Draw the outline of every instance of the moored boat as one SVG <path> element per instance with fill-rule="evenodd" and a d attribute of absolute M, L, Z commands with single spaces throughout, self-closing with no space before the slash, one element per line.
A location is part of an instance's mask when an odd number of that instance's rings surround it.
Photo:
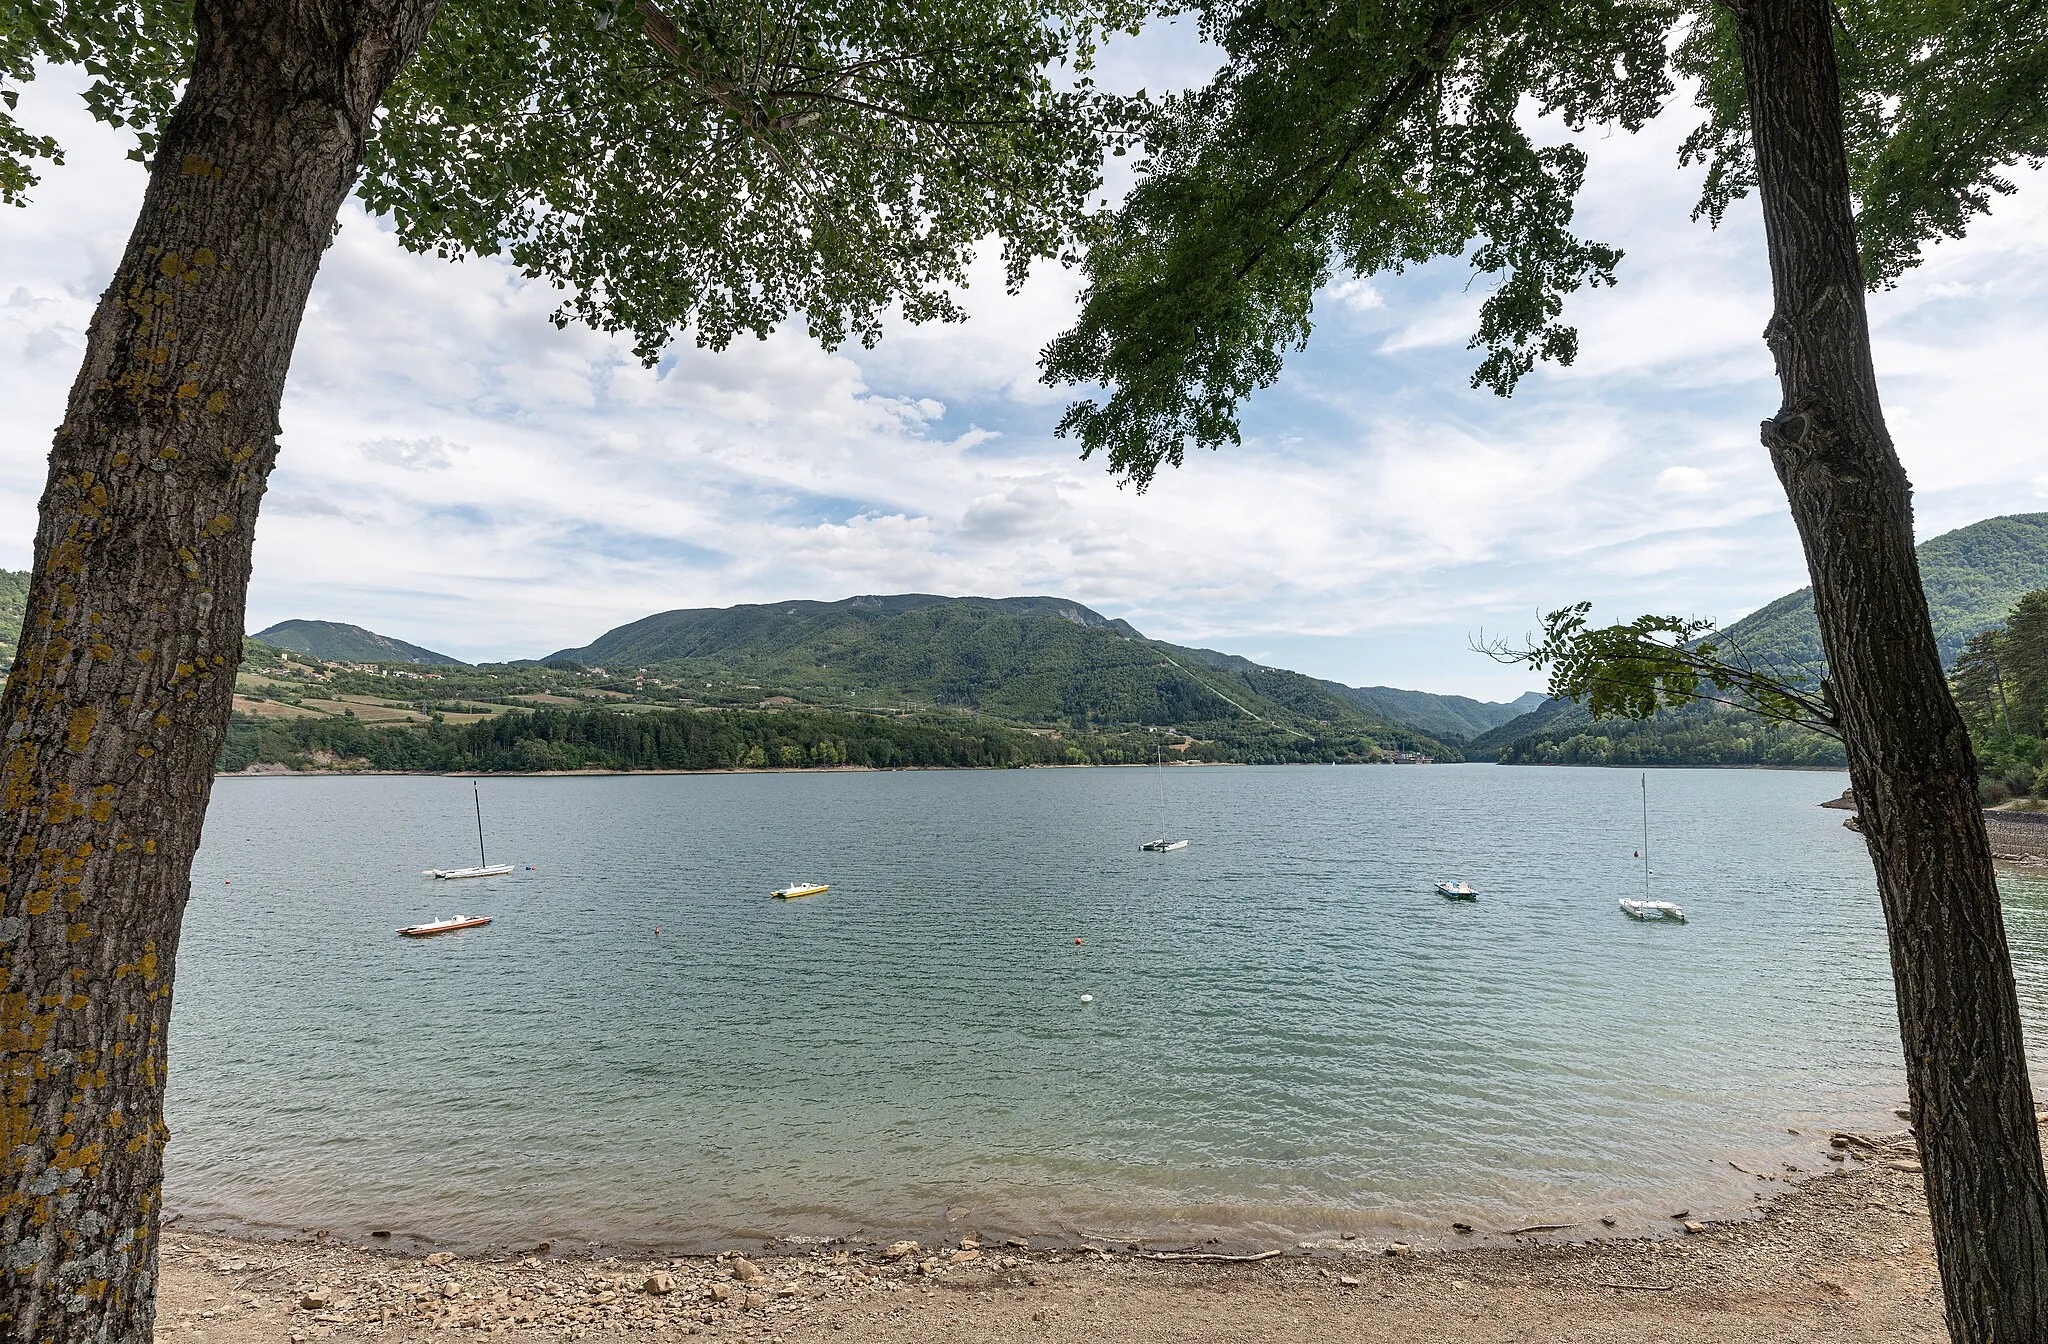
<path fill-rule="evenodd" d="M 1471 901 L 1476 899 L 1477 891 L 1467 883 L 1462 881 L 1440 881 L 1435 884 L 1435 890 L 1447 899 Z"/>
<path fill-rule="evenodd" d="M 1187 848 L 1190 842 L 1186 839 L 1167 839 L 1163 838 L 1141 844 L 1141 850 L 1148 852 L 1169 852 L 1181 850 Z"/>
<path fill-rule="evenodd" d="M 455 879 L 478 878 L 508 874 L 514 871 L 514 866 L 500 864 L 449 870 L 425 870 L 424 874 L 439 879 Z"/>
<path fill-rule="evenodd" d="M 1643 868 L 1643 895 L 1642 899 L 1624 898 L 1619 901 L 1620 909 L 1631 918 L 1643 921 L 1666 920 L 1685 924 L 1686 916 L 1682 908 L 1671 902 L 1651 899 L 1650 837 L 1648 827 L 1647 794 L 1647 772 L 1641 776 L 1642 804 L 1642 846 L 1638 852 Z"/>
<path fill-rule="evenodd" d="M 396 930 L 402 936 L 420 938 L 465 929 L 488 925 L 493 921 L 491 916 L 456 915 L 451 917 Z"/>
<path fill-rule="evenodd" d="M 773 892 L 772 896 L 777 899 L 794 899 L 822 893 L 829 890 L 829 884 L 805 883 L 793 883 L 788 886 Z"/>

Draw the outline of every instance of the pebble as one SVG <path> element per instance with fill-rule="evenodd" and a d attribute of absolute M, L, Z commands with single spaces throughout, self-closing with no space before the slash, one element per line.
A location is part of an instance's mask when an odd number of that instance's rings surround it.
<path fill-rule="evenodd" d="M 1346 1275 L 1340 1275 L 1338 1278 L 1338 1283 L 1343 1286 L 1352 1287 L 1362 1286 L 1362 1281 L 1354 1276 Z"/>
<path fill-rule="evenodd" d="M 444 1266 L 455 1261 L 457 1257 L 453 1252 L 437 1252 L 426 1256 L 424 1262 L 427 1266 L 434 1267 Z"/>
<path fill-rule="evenodd" d="M 906 1240 L 893 1243 L 882 1253 L 885 1260 L 896 1261 L 915 1254 L 920 1250 L 919 1242 Z"/>
<path fill-rule="evenodd" d="M 664 1296 L 674 1291 L 675 1283 L 672 1275 L 664 1271 L 657 1271 L 646 1278 L 642 1285 L 643 1292 L 651 1295 Z"/>
<path fill-rule="evenodd" d="M 307 1291 L 301 1298 L 300 1307 L 305 1310 L 323 1310 L 331 1306 L 333 1301 L 332 1293 L 325 1288 Z"/>

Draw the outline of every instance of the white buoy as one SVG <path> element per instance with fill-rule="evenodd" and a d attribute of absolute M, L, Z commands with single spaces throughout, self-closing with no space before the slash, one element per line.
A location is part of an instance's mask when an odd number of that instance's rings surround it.
<path fill-rule="evenodd" d="M 1081 1003 L 1090 1003 L 1094 1002 L 1092 994 L 1084 994 L 1080 998 Z"/>

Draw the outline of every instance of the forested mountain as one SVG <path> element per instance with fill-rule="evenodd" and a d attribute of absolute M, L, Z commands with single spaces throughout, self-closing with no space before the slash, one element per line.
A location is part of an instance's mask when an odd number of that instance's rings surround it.
<path fill-rule="evenodd" d="M 807 600 L 667 611 L 615 628 L 583 648 L 561 650 L 543 661 L 573 660 L 588 665 L 650 665 L 694 659 L 712 659 L 731 666 L 779 666 L 793 656 L 797 661 L 849 647 L 881 627 L 895 628 L 896 618 L 937 608 L 971 608 L 1014 617 L 1053 617 L 1085 628 L 1109 630 L 1129 637 L 1140 637 L 1126 622 L 1106 618 L 1079 603 L 1053 597 L 955 598 L 924 594 L 858 596 L 833 602 Z"/>
<path fill-rule="evenodd" d="M 1999 622 L 2024 593 L 2048 585 L 2048 512 L 1991 518 L 1933 538 L 1916 548 L 1935 633 L 1945 663 L 1952 663 L 1970 636 Z M 1778 599 L 1728 627 L 1725 635 L 1753 658 L 1788 668 L 1808 668 L 1817 677 L 1825 665 L 1810 589 L 1802 589 Z"/>
<path fill-rule="evenodd" d="M 1376 760 L 1398 751 L 1458 760 L 1457 748 L 1347 697 L 1348 688 L 1225 654 L 1149 640 L 1128 624 L 1063 598 L 952 598 L 911 594 L 660 613 L 537 661 L 479 666 L 393 667 L 399 653 L 432 654 L 395 640 L 371 647 L 372 634 L 338 645 L 306 636 L 351 628 L 302 621 L 252 638 L 237 690 L 245 719 L 226 764 L 314 759 L 440 762 L 435 768 L 470 768 L 469 761 L 546 760 L 553 769 L 612 763 L 735 764 L 711 736 L 715 722 L 619 744 L 577 714 L 634 718 L 664 711 L 715 712 L 713 719 L 784 724 L 757 729 L 770 765 L 801 721 L 812 725 L 794 759 L 799 765 L 829 764 L 828 737 L 849 763 L 953 764 L 962 740 L 990 742 L 988 764 L 1112 763 L 1156 756 L 1163 744 L 1175 759 L 1259 762 Z M 292 659 L 270 647 L 283 634 L 319 659 L 386 665 L 361 671 Z M 478 723 L 503 718 L 525 747 L 491 738 Z M 546 735 L 570 721 L 577 725 L 570 740 Z M 898 735 L 886 722 L 921 724 Z"/>
<path fill-rule="evenodd" d="M 1703 704 L 1666 712 L 1644 723 L 1596 722 L 1582 706 L 1547 702 L 1535 710 L 1470 740 L 1464 747 L 1470 759 L 1587 764 L 1836 764 L 1844 761 L 1839 744 L 1803 730 L 1758 725 L 1752 716 Z M 2048 587 L 2048 512 L 1992 518 L 1933 538 L 1916 548 L 1943 661 L 1953 664 L 1971 637 L 1999 624 L 2025 593 Z M 1809 588 L 1779 598 L 1726 628 L 1725 639 L 1760 665 L 1777 667 L 1783 675 L 1817 677 L 1826 669 Z"/>
<path fill-rule="evenodd" d="M 626 673 L 689 693 L 721 695 L 738 688 L 821 707 L 873 707 L 964 711 L 1018 723 L 1082 732 L 1124 726 L 1177 728 L 1199 737 L 1255 730 L 1284 738 L 1333 730 L 1363 735 L 1387 748 L 1456 755 L 1433 737 L 1346 698 L 1327 682 L 1233 656 L 1149 640 L 1131 626 L 1060 597 L 954 598 L 909 594 L 667 612 L 620 627 L 581 648 L 562 650 L 545 660 L 552 667 L 603 667 L 614 677 Z"/>
<path fill-rule="evenodd" d="M 251 637 L 276 648 L 301 652 L 324 661 L 362 663 L 399 663 L 462 666 L 461 660 L 350 624 L 313 620 L 287 620 L 257 633 Z"/>
<path fill-rule="evenodd" d="M 1449 741 L 1472 740 L 1547 703 L 1544 693 L 1532 690 L 1510 702 L 1484 702 L 1462 696 L 1437 694 L 1387 687 L 1351 687 L 1325 682 L 1337 694 L 1355 704 Z"/>

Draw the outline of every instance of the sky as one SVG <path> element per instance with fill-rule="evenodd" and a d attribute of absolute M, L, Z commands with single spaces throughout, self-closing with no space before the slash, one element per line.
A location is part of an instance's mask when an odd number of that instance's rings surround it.
<path fill-rule="evenodd" d="M 1586 598 L 1615 620 L 1651 611 L 1731 620 L 1806 582 L 1798 542 L 1756 430 L 1779 402 L 1761 332 L 1769 311 L 1768 279 L 1755 203 L 1740 204 L 1718 231 L 1689 220 L 1700 170 L 1678 168 L 1676 148 L 1697 115 L 1682 97 L 1642 134 L 1591 131 L 1579 231 L 1625 249 L 1618 288 L 1579 293 L 1566 310 L 1582 334 L 1577 365 L 1539 368 L 1511 401 L 1467 386 L 1477 355 L 1465 348 L 1483 291 L 1460 262 L 1333 286 L 1318 301 L 1313 341 L 1245 411 L 1243 446 L 1196 455 L 1138 495 L 1052 433 L 1071 391 L 1038 384 L 1037 353 L 1076 313 L 1076 278 L 1049 263 L 1010 296 L 995 265 L 977 268 L 964 326 L 892 326 L 876 349 L 820 350 L 797 328 L 713 354 L 683 342 L 652 370 L 622 340 L 548 323 L 555 295 L 498 262 L 414 257 L 351 201 L 314 291 L 282 409 L 282 455 L 259 521 L 247 629 L 294 617 L 352 622 L 471 661 L 543 656 L 660 609 L 897 592 L 1068 596 L 1159 637 L 1343 681 L 1508 699 L 1539 684 L 1472 651 L 1474 636 L 1529 632 L 1542 611 Z M 2048 467 L 2037 445 L 2048 344 L 2048 184 L 2022 172 L 2019 192 L 1871 304 L 1877 362 L 1890 425 L 1914 484 L 1921 539 L 1997 514 L 2048 509 Z M 81 80 L 59 69 L 23 92 L 23 119 L 67 146 L 28 206 L 0 217 L 0 567 L 27 567 L 51 434 L 144 185 L 125 134 L 94 124 L 76 99 Z M 1157 89 L 1198 69 L 1200 56 L 1170 35 L 1111 52 L 1107 76 Z"/>

